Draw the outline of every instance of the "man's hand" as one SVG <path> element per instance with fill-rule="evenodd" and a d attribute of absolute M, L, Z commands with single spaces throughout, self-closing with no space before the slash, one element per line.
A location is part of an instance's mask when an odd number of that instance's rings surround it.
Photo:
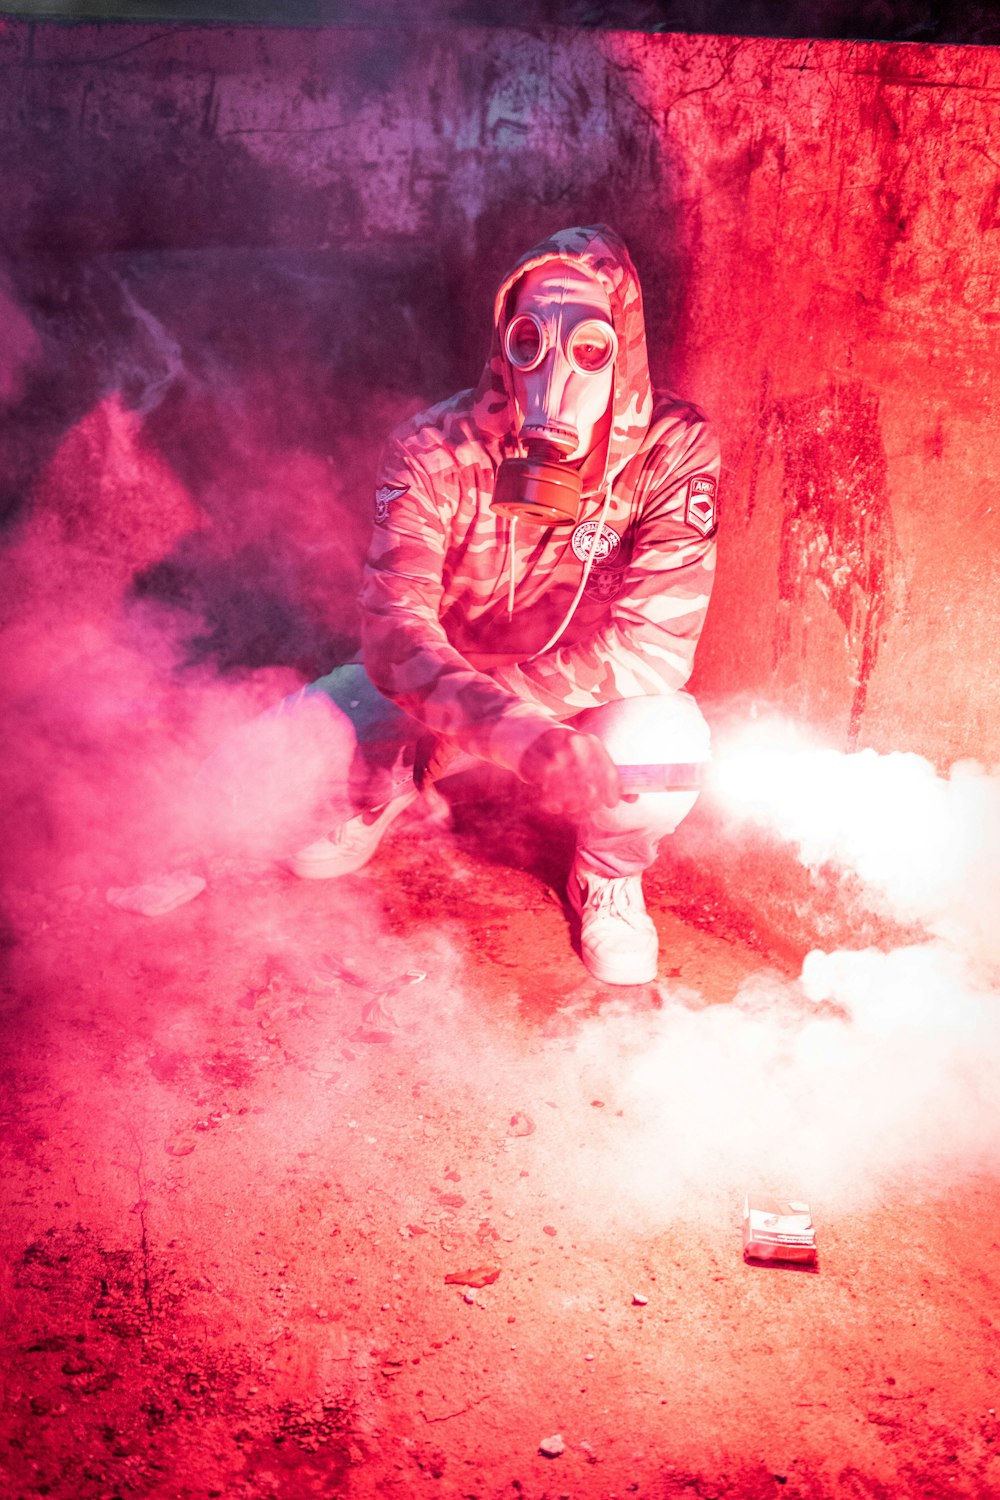
<path fill-rule="evenodd" d="M 600 740 L 595 736 L 563 727 L 554 727 L 544 732 L 525 753 L 519 769 L 522 779 L 538 788 L 543 805 L 551 812 L 564 815 L 576 820 L 600 806 L 613 807 L 623 798 L 617 769 Z"/>
<path fill-rule="evenodd" d="M 449 766 L 457 759 L 461 752 L 457 746 L 433 734 L 425 734 L 417 741 L 414 757 L 413 778 L 418 790 L 423 791 L 446 773 Z"/>

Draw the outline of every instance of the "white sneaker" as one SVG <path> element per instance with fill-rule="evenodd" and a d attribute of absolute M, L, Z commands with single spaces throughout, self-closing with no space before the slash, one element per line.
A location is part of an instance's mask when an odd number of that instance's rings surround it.
<path fill-rule="evenodd" d="M 575 859 L 570 872 L 567 891 L 570 906 L 579 918 L 581 956 L 590 973 L 601 982 L 614 985 L 635 985 L 649 983 L 657 977 L 658 939 L 655 927 L 645 908 L 640 875 L 612 878 L 603 877 L 581 870 Z"/>
<path fill-rule="evenodd" d="M 375 853 L 383 837 L 395 820 L 412 804 L 419 794 L 416 788 L 411 786 L 379 808 L 365 810 L 339 824 L 326 836 L 297 851 L 288 861 L 290 869 L 302 879 L 328 879 L 352 874 L 364 867 Z"/>

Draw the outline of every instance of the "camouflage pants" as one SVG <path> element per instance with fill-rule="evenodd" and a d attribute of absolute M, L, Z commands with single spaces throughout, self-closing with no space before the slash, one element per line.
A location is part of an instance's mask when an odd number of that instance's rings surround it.
<path fill-rule="evenodd" d="M 425 732 L 422 726 L 376 690 L 360 663 L 340 667 L 303 690 L 304 695 L 322 693 L 346 716 L 354 730 L 356 747 L 350 772 L 349 794 L 354 805 L 360 808 L 380 805 L 412 785 L 414 753 Z M 616 877 L 640 873 L 655 860 L 661 839 L 673 831 L 696 803 L 697 792 L 689 790 L 641 792 L 634 802 L 619 802 L 614 809 L 600 808 L 582 820 L 577 829 L 577 855 L 584 868 L 597 875 Z M 616 700 L 565 719 L 568 724 L 618 744 L 628 736 L 630 716 L 637 702 L 648 704 L 648 700 Z M 669 747 L 673 708 L 684 708 L 685 734 L 689 741 L 692 714 L 702 731 L 707 754 L 708 731 L 689 694 L 678 693 L 662 700 L 664 740 Z M 462 755 L 447 768 L 450 775 L 468 769 L 476 763 L 472 756 Z M 697 758 L 683 749 L 672 758 L 683 761 Z"/>

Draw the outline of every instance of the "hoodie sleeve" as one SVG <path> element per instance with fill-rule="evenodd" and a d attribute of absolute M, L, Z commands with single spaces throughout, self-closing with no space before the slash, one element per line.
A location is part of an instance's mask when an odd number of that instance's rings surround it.
<path fill-rule="evenodd" d="M 393 438 L 383 457 L 377 485 L 375 524 L 364 571 L 360 598 L 364 665 L 375 687 L 430 731 L 476 755 L 518 773 L 524 753 L 556 720 L 540 703 L 531 702 L 477 670 L 450 643 L 439 619 L 449 518 L 458 504 L 461 473 L 454 465 L 443 464 L 438 449 L 420 455 Z M 433 480 L 426 464 L 435 465 Z"/>
<path fill-rule="evenodd" d="M 718 442 L 701 414 L 686 427 L 681 443 L 665 442 L 652 447 L 645 469 L 645 494 L 623 585 L 606 622 L 585 639 L 494 672 L 494 682 L 561 719 L 612 700 L 675 691 L 687 684 L 708 605 L 715 571 L 716 494 L 720 464 Z"/>

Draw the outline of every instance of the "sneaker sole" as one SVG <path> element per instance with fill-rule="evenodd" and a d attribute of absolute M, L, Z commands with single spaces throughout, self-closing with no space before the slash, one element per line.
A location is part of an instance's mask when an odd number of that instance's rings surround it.
<path fill-rule="evenodd" d="M 309 849 L 303 850 L 288 859 L 286 863 L 291 872 L 300 878 L 317 880 L 338 878 L 350 875 L 364 868 L 377 852 L 378 844 L 368 854 L 356 861 L 348 863 L 328 855 L 324 857 L 322 850 L 310 855 Z"/>
<path fill-rule="evenodd" d="M 604 968 L 598 963 L 588 961 L 587 955 L 581 953 L 582 961 L 592 977 L 602 983 L 613 986 L 636 986 L 653 982 L 657 976 L 657 959 L 652 964 L 636 965 L 634 969 L 628 970 L 621 966 L 616 966 L 613 971 L 608 968 Z"/>

